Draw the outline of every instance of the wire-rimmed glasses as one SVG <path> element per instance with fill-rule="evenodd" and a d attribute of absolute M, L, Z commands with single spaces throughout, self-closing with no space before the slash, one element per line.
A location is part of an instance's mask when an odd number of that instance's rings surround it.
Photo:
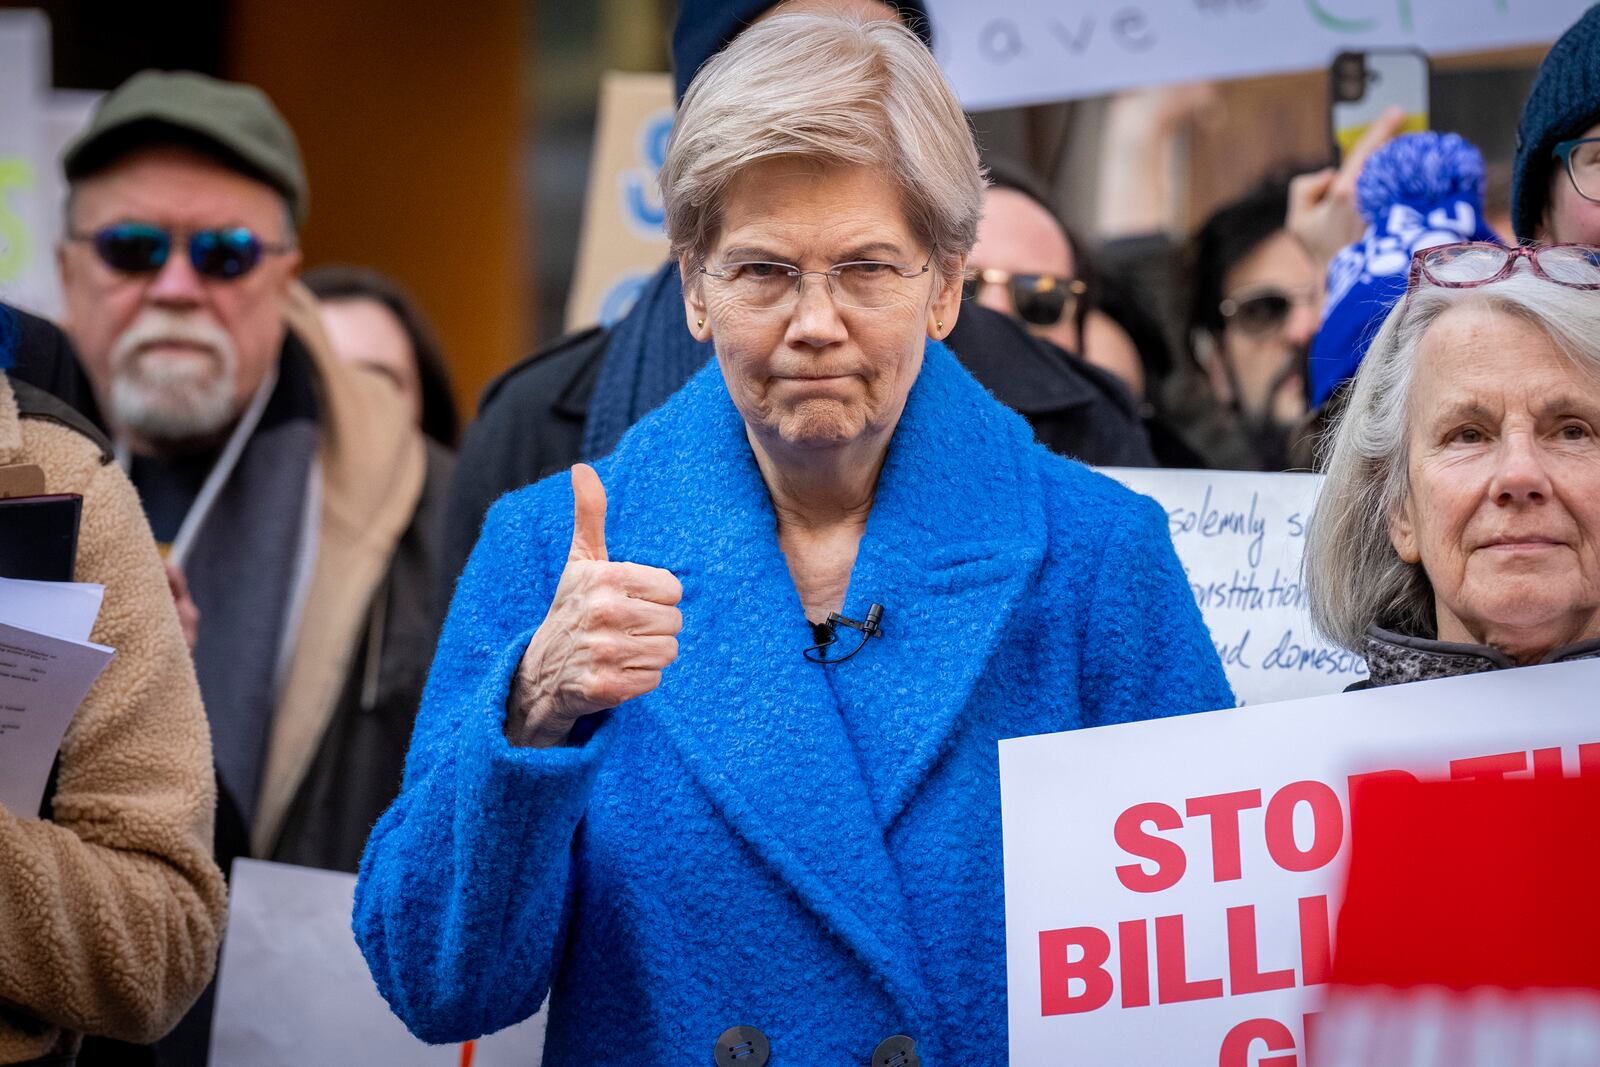
<path fill-rule="evenodd" d="M 1574 188 L 1580 196 L 1591 201 L 1600 202 L 1600 137 L 1582 137 L 1559 142 L 1552 151 L 1553 158 L 1559 160 L 1565 169 Z"/>
<path fill-rule="evenodd" d="M 1408 282 L 1408 294 L 1424 282 L 1442 288 L 1469 288 L 1497 282 L 1512 275 L 1519 259 L 1526 258 L 1533 274 L 1546 281 L 1581 290 L 1600 290 L 1600 248 L 1577 244 L 1561 244 L 1508 247 L 1488 242 L 1463 242 L 1435 246 L 1417 251 L 1413 256 Z"/>
<path fill-rule="evenodd" d="M 903 300 L 911 289 L 908 283 L 930 272 L 932 252 L 920 267 L 870 260 L 847 261 L 823 270 L 804 271 L 795 265 L 769 261 L 737 261 L 718 264 L 714 269 L 701 265 L 699 272 L 713 282 L 720 296 L 729 301 L 754 310 L 776 310 L 788 308 L 796 302 L 806 276 L 816 275 L 824 278 L 834 302 L 839 306 L 863 310 L 882 309 Z"/>

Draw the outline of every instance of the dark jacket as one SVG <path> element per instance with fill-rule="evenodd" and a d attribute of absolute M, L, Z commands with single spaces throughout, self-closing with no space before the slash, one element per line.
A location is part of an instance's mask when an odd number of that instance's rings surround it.
<path fill-rule="evenodd" d="M 612 333 L 597 327 L 567 336 L 517 364 L 484 389 L 477 419 L 467 430 L 451 492 L 441 572 L 446 577 L 440 603 L 445 603 L 476 539 L 487 509 L 501 495 L 583 460 L 581 446 L 589 402 Z M 1053 451 L 1095 466 L 1155 466 L 1155 460 L 1131 396 L 1117 378 L 1032 335 L 1006 316 L 969 303 L 963 310 L 946 343 L 973 375 L 1001 401 L 1027 418 L 1037 439 Z"/>
<path fill-rule="evenodd" d="M 391 565 L 367 615 L 364 635 L 318 752 L 287 813 L 280 838 L 269 858 L 278 862 L 355 872 L 370 829 L 400 789 L 400 774 L 441 620 L 434 610 L 448 486 L 455 463 L 453 453 L 429 439 L 426 482 L 413 519 L 400 539 Z"/>
<path fill-rule="evenodd" d="M 60 328 L 50 321 L 12 309 L 19 331 L 16 363 L 7 372 L 13 382 L 25 382 L 59 399 L 82 415 L 102 434 L 106 431 L 105 421 L 101 416 L 90 384 L 70 341 Z"/>

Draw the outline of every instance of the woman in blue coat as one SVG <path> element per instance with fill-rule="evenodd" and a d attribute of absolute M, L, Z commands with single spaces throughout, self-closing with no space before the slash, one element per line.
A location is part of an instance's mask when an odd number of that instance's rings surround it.
<path fill-rule="evenodd" d="M 699 73 L 681 108 L 661 178 L 691 333 L 714 344 L 718 360 L 628 434 L 608 460 L 507 496 L 494 506 L 456 592 L 418 720 L 401 795 L 372 833 L 357 889 L 355 931 L 381 993 L 417 1036 L 441 1043 L 487 1034 L 531 1015 L 550 993 L 546 1067 L 580 1064 L 1000 1064 L 1006 1061 L 1004 927 L 997 752 L 999 739 L 1230 706 L 1232 698 L 1155 504 L 1033 443 L 1026 424 L 985 393 L 939 342 L 956 319 L 965 255 L 973 243 L 984 185 L 968 125 L 926 47 L 898 24 L 785 14 L 753 27 Z"/>

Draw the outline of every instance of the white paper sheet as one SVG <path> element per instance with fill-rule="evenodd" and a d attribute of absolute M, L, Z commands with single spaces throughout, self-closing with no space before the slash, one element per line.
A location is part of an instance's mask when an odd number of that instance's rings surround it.
<path fill-rule="evenodd" d="M 454 1067 L 465 1062 L 461 1045 L 430 1046 L 411 1036 L 378 994 L 351 932 L 354 875 L 244 859 L 235 861 L 231 879 L 230 918 L 221 958 L 210 1058 L 213 1067 L 280 1067 L 284 1064 L 381 1064 L 385 1067 Z M 545 1016 L 543 1010 L 522 1023 L 475 1042 L 472 1067 L 538 1067 L 542 1058 Z"/>
<path fill-rule="evenodd" d="M 0 622 L 0 805 L 17 818 L 36 818 L 52 763 L 73 715 L 114 654 L 110 648 L 54 637 Z"/>
<path fill-rule="evenodd" d="M 104 585 L 88 583 L 53 582 L 0 578 L 0 623 L 35 631 L 71 641 L 87 642 L 104 599 Z"/>

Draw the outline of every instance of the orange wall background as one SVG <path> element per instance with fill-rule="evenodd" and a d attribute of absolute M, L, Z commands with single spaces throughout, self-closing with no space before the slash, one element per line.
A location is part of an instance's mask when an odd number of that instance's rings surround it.
<path fill-rule="evenodd" d="M 413 291 L 437 326 L 455 379 L 458 407 L 470 417 L 482 385 L 524 353 L 532 331 L 525 216 L 519 193 L 528 94 L 524 76 L 528 38 L 526 5 L 518 0 L 472 0 L 452 5 L 416 0 L 239 0 L 231 8 L 229 75 L 266 90 L 296 131 L 308 171 L 311 210 L 303 236 L 306 266 L 342 261 L 369 266 L 396 276 Z"/>

